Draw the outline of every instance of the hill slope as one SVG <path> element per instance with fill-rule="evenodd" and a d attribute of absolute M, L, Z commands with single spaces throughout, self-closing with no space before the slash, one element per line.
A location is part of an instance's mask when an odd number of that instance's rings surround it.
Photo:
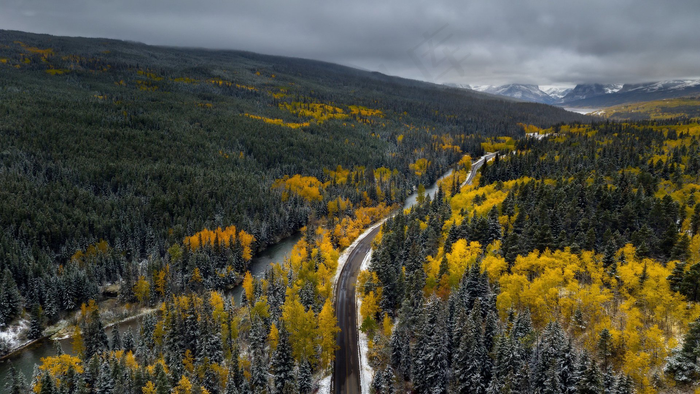
<path fill-rule="evenodd" d="M 19 295 L 2 314 L 0 325 L 13 319 L 25 306 L 41 305 L 50 323 L 99 293 L 99 285 L 128 277 L 144 259 L 158 262 L 170 246 L 203 229 L 233 225 L 256 240 L 247 246 L 254 252 L 305 225 L 310 216 L 323 217 L 331 205 L 355 207 L 401 201 L 414 184 L 430 182 L 465 153 L 480 153 L 480 138 L 473 135 L 516 135 L 522 132 L 517 122 L 542 125 L 587 118 L 546 106 L 507 102 L 474 93 L 308 60 L 268 56 L 245 52 L 156 47 L 114 40 L 59 37 L 4 31 L 0 32 L 0 227 L 0 270 L 5 271 L 6 289 L 17 289 Z M 226 286 L 217 273 L 232 266 L 241 274 L 251 256 L 237 245 L 231 256 L 205 260 L 199 268 L 208 287 Z M 183 277 L 192 274 L 193 266 L 176 268 Z M 103 262 L 93 265 L 84 262 L 96 254 Z"/>
<path fill-rule="evenodd" d="M 646 120 L 651 119 L 665 119 L 677 117 L 686 117 L 695 118 L 700 117 L 700 97 L 682 97 L 680 98 L 659 100 L 614 106 L 595 112 L 595 114 L 604 117 L 614 119 Z"/>

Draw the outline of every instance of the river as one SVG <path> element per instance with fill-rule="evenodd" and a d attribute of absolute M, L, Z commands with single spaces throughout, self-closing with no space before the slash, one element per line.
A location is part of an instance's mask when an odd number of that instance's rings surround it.
<path fill-rule="evenodd" d="M 0 394 L 6 394 L 5 382 L 9 380 L 10 368 L 11 364 L 25 375 L 26 381 L 30 382 L 35 365 L 40 364 L 43 357 L 56 356 L 55 341 L 47 338 L 28 347 L 0 362 Z M 299 231 L 263 251 L 254 257 L 250 266 L 251 273 L 256 277 L 262 277 L 271 263 L 282 261 L 289 255 L 293 247 L 302 236 Z M 123 334 L 130 326 L 136 335 L 142 318 L 136 318 L 113 325 Z M 57 341 L 65 353 L 73 354 L 71 337 Z M 232 294 L 239 303 L 242 292 L 242 286 L 238 286 L 232 290 Z M 108 338 L 111 338 L 112 327 L 106 329 Z"/>
<path fill-rule="evenodd" d="M 4 394 L 8 392 L 5 387 L 5 383 L 9 381 L 10 367 L 12 364 L 17 369 L 23 373 L 28 383 L 30 383 L 35 365 L 40 363 L 41 358 L 48 357 L 56 355 L 55 342 L 58 342 L 65 354 L 74 354 L 72 347 L 72 338 L 67 338 L 56 341 L 49 339 L 45 339 L 37 342 L 6 359 L 0 362 L 0 393 Z M 106 329 L 107 337 L 111 338 L 112 331 L 116 326 L 123 335 L 130 327 L 135 334 L 138 333 L 139 327 L 142 317 L 138 317 L 114 325 Z"/>
<path fill-rule="evenodd" d="M 0 394 L 6 394 L 5 383 L 9 378 L 11 364 L 25 375 L 26 381 L 30 382 L 35 365 L 40 364 L 42 358 L 56 355 L 54 341 L 50 339 L 44 339 L 26 348 L 1 362 L 0 363 Z M 293 247 L 302 236 L 302 232 L 297 232 L 261 252 L 253 258 L 250 268 L 252 275 L 258 278 L 263 276 L 265 272 L 272 263 L 284 261 L 290 254 Z M 141 318 L 135 318 L 115 325 L 122 334 L 130 327 L 137 334 Z M 65 353 L 72 354 L 72 338 L 57 340 Z M 425 195 L 434 198 L 438 190 L 437 181 L 425 189 Z M 407 197 L 403 209 L 413 206 L 418 196 L 417 191 Z M 242 291 L 242 286 L 238 286 L 231 291 L 236 303 L 240 302 Z M 442 179 L 452 174 L 451 169 L 438 179 Z M 111 328 L 107 328 L 107 334 L 111 339 Z"/>
<path fill-rule="evenodd" d="M 452 168 L 444 174 L 434 183 L 430 186 L 425 188 L 425 196 L 430 195 L 431 199 L 437 195 L 438 187 L 438 182 L 452 174 Z M 406 198 L 403 209 L 407 209 L 415 205 L 418 196 L 418 192 L 414 192 Z"/>

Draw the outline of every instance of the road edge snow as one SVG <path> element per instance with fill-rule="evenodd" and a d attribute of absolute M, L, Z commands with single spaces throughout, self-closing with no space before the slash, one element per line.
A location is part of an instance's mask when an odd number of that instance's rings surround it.
<path fill-rule="evenodd" d="M 369 389 L 373 379 L 375 371 L 373 369 L 369 364 L 368 357 L 368 339 L 366 334 L 360 330 L 362 320 L 360 311 L 362 303 L 362 301 L 357 291 L 355 292 L 356 310 L 357 316 L 359 349 L 360 353 L 359 361 L 360 365 L 360 381 L 362 394 L 369 394 Z M 370 249 L 363 260 L 360 269 L 360 271 L 369 269 L 369 265 L 373 251 Z"/>
<path fill-rule="evenodd" d="M 368 228 L 359 236 L 353 241 L 353 243 L 342 252 L 338 259 L 338 263 L 334 277 L 332 283 L 333 289 L 336 289 L 336 285 L 340 275 L 345 266 L 350 254 L 364 238 L 368 236 L 373 230 L 380 226 L 384 224 L 388 217 L 381 220 Z M 334 292 L 334 299 L 335 297 L 335 290 Z"/>
<path fill-rule="evenodd" d="M 318 390 L 317 393 L 320 394 L 330 394 L 330 393 L 332 374 L 325 376 L 317 382 L 318 386 Z"/>

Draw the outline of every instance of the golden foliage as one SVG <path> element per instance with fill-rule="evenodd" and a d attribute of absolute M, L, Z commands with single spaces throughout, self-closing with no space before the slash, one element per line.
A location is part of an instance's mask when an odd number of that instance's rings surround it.
<path fill-rule="evenodd" d="M 496 137 L 494 138 L 490 138 L 485 142 L 481 144 L 483 148 L 486 152 L 496 152 L 502 150 L 508 150 L 510 151 L 515 150 L 515 140 L 510 137 Z"/>
<path fill-rule="evenodd" d="M 294 129 L 311 126 L 309 122 L 296 123 L 292 122 L 286 122 L 281 119 L 271 118 L 260 116 L 245 113 L 244 116 L 248 117 L 252 119 L 262 120 L 266 123 L 275 125 L 282 126 Z"/>
<path fill-rule="evenodd" d="M 421 159 L 417 159 L 415 163 L 409 164 L 409 168 L 414 172 L 416 176 L 422 176 L 427 170 L 431 163 L 425 158 L 419 158 Z"/>
<path fill-rule="evenodd" d="M 206 228 L 195 234 L 184 239 L 184 244 L 190 247 L 190 249 L 195 250 L 205 246 L 214 246 L 218 245 L 228 247 L 234 246 L 232 242 L 238 241 L 243 249 L 242 256 L 248 262 L 252 257 L 252 244 L 255 240 L 254 236 L 247 233 L 243 230 L 236 231 L 236 226 L 229 226 L 224 229 L 218 228 L 212 231 Z"/>
<path fill-rule="evenodd" d="M 78 373 L 82 373 L 84 371 L 81 359 L 77 357 L 66 354 L 52 357 L 45 357 L 41 358 L 41 365 L 38 369 L 48 372 L 53 378 L 59 378 L 65 375 L 71 367 Z"/>
<path fill-rule="evenodd" d="M 291 113 L 301 117 L 311 118 L 320 123 L 333 119 L 344 119 L 348 117 L 342 109 L 328 104 L 316 103 L 311 103 L 294 102 L 290 103 L 283 103 L 279 104 L 280 108 L 285 109 Z"/>
<path fill-rule="evenodd" d="M 383 202 L 375 207 L 362 207 L 355 210 L 355 218 L 345 217 L 333 228 L 332 237 L 333 241 L 342 249 L 347 248 L 361 233 L 361 232 L 371 224 L 390 213 L 392 207 L 387 207 Z"/>
<path fill-rule="evenodd" d="M 310 360 L 315 360 L 316 332 L 316 317 L 313 310 L 305 311 L 304 306 L 300 303 L 298 295 L 292 292 L 292 289 L 288 288 L 287 293 L 287 300 L 282 308 L 282 319 L 285 323 L 285 326 L 289 332 L 293 356 L 298 361 L 305 359 Z"/>
<path fill-rule="evenodd" d="M 319 344 L 321 351 L 321 364 L 324 369 L 329 367 L 334 359 L 335 352 L 338 348 L 336 343 L 337 335 L 340 329 L 337 325 L 337 321 L 331 299 L 327 298 L 322 309 L 318 315 L 318 326 Z"/>
<path fill-rule="evenodd" d="M 543 130 L 540 128 L 534 125 L 530 125 L 522 123 L 518 123 L 518 125 L 522 128 L 525 133 L 530 134 L 540 134 Z"/>
<path fill-rule="evenodd" d="M 290 193 L 299 196 L 308 201 L 321 201 L 323 198 L 319 189 L 322 187 L 322 183 L 316 178 L 312 176 L 307 177 L 298 174 L 291 177 L 285 176 L 284 178 L 275 180 L 272 187 L 274 189 L 284 189 L 282 198 L 285 200 L 289 198 Z"/>

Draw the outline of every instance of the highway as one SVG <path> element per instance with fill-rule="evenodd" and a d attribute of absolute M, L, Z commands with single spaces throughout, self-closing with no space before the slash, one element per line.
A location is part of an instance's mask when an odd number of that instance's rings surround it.
<path fill-rule="evenodd" d="M 335 354 L 334 369 L 332 380 L 332 389 L 334 393 L 352 394 L 361 393 L 357 314 L 355 299 L 355 289 L 357 280 L 362 262 L 371 249 L 371 244 L 381 228 L 377 227 L 364 237 L 349 253 L 348 259 L 341 272 L 336 286 L 335 309 L 340 329 L 337 338 L 338 349 Z M 495 157 L 496 153 L 488 153 L 472 163 L 472 168 L 462 187 L 472 182 L 479 168 L 491 158 Z"/>

